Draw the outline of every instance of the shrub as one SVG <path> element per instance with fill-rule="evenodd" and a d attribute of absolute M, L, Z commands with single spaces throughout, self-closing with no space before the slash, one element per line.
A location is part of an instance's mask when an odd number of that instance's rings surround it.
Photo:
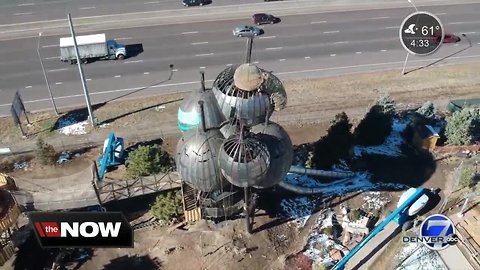
<path fill-rule="evenodd" d="M 332 236 L 333 234 L 333 227 L 331 226 L 327 226 L 329 227 L 326 227 L 323 229 L 323 233 L 329 236 Z"/>
<path fill-rule="evenodd" d="M 354 209 L 350 211 L 349 216 L 352 221 L 359 220 L 361 218 L 361 214 L 359 209 Z"/>
<path fill-rule="evenodd" d="M 387 115 L 394 116 L 396 112 L 396 105 L 394 100 L 388 95 L 383 95 L 385 96 L 381 96 L 376 100 L 375 105 L 380 106 L 382 112 Z"/>
<path fill-rule="evenodd" d="M 373 105 L 369 111 L 361 121 L 354 131 L 354 137 L 357 144 L 364 145 L 378 145 L 382 144 L 390 133 L 392 129 L 392 125 L 393 119 L 392 115 L 384 113 L 384 108 L 379 105 Z"/>
<path fill-rule="evenodd" d="M 353 145 L 353 136 L 350 131 L 352 126 L 349 121 L 348 116 L 343 112 L 336 115 L 334 119 L 332 120 L 326 136 L 323 137 L 315 143 L 313 154 L 309 165 L 318 168 L 328 169 L 342 158 L 349 158 L 350 150 Z"/>
<path fill-rule="evenodd" d="M 416 111 L 418 114 L 426 118 L 433 118 L 435 117 L 436 109 L 432 101 L 427 101 Z"/>
<path fill-rule="evenodd" d="M 477 139 L 480 133 L 479 131 L 480 125 L 480 113 L 479 109 L 464 109 L 460 111 L 454 112 L 451 116 L 447 117 L 447 126 L 446 124 L 445 134 L 447 138 L 447 143 L 455 145 L 464 145 L 472 143 Z"/>
<path fill-rule="evenodd" d="M 471 167 L 464 167 L 462 171 L 460 176 L 459 183 L 460 188 L 464 188 L 466 187 L 470 188 L 473 187 L 475 183 L 474 178 L 475 180 L 475 170 Z"/>
<path fill-rule="evenodd" d="M 36 157 L 40 164 L 45 165 L 54 165 L 56 161 L 57 155 L 55 150 L 52 145 L 49 144 L 45 142 L 42 138 L 38 138 L 36 142 Z"/>
<path fill-rule="evenodd" d="M 160 195 L 156 197 L 155 204 L 151 205 L 150 212 L 154 217 L 160 220 L 164 221 L 168 221 L 182 213 L 182 202 L 181 195 L 179 191 L 172 191 Z"/>
<path fill-rule="evenodd" d="M 140 146 L 133 152 L 129 153 L 127 161 L 128 165 L 126 168 L 126 173 L 127 177 L 133 178 L 137 178 L 161 172 L 166 173 L 172 169 L 172 163 L 171 159 L 168 154 L 155 144 L 155 145 Z"/>
<path fill-rule="evenodd" d="M 313 266 L 313 270 L 325 270 L 328 268 L 322 263 L 315 263 Z"/>

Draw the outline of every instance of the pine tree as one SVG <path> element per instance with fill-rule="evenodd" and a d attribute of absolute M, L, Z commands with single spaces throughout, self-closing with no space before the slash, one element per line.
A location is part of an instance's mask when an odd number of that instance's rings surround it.
<path fill-rule="evenodd" d="M 388 95 L 383 95 L 385 96 L 381 96 L 376 100 L 375 105 L 376 105 L 380 106 L 383 113 L 390 116 L 394 116 L 396 112 L 396 104 L 393 98 Z"/>
<path fill-rule="evenodd" d="M 475 142 L 480 134 L 480 109 L 463 109 L 463 110 L 455 112 L 451 116 L 447 117 L 447 123 L 445 131 L 445 136 L 446 134 L 448 144 L 459 145 L 466 145 Z"/>
<path fill-rule="evenodd" d="M 433 103 L 434 102 L 428 101 L 424 103 L 416 112 L 426 118 L 433 118 L 435 117 L 436 109 Z"/>
<path fill-rule="evenodd" d="M 36 157 L 40 164 L 45 165 L 51 165 L 55 164 L 56 160 L 57 157 L 56 152 L 52 145 L 49 144 L 45 142 L 42 138 L 38 138 L 36 142 Z"/>

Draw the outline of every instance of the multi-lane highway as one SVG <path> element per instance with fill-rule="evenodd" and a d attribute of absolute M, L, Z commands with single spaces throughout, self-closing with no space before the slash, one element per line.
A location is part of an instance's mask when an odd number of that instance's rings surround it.
<path fill-rule="evenodd" d="M 252 60 L 264 69 L 271 70 L 283 79 L 334 75 L 346 73 L 401 68 L 406 54 L 399 41 L 398 28 L 402 21 L 414 9 L 408 8 L 383 9 L 282 16 L 280 24 L 263 26 L 265 34 L 255 39 Z M 129 97 L 189 90 L 198 86 L 198 71 L 205 68 L 207 79 L 211 82 L 217 73 L 228 65 L 244 62 L 245 40 L 233 37 L 231 31 L 235 26 L 251 22 L 249 17 L 244 19 L 185 24 L 179 24 L 101 31 L 125 44 L 143 48 L 143 52 L 123 61 L 101 61 L 85 65 L 84 68 L 93 102 L 100 102 L 128 94 Z M 48 94 L 36 52 L 38 38 L 0 41 L 0 115 L 7 115 L 14 92 L 19 89 L 29 111 L 49 108 Z M 59 106 L 69 106 L 83 103 L 82 90 L 77 67 L 59 61 L 58 36 L 47 36 L 40 39 L 40 50 L 53 93 Z M 457 34 L 466 33 L 472 42 L 472 47 L 441 62 L 447 64 L 480 60 L 480 17 L 476 11 L 480 9 L 480 4 L 460 4 L 456 5 L 422 7 L 422 9 L 438 15 L 447 31 Z M 409 67 L 424 65 L 468 47 L 469 41 L 465 38 L 458 44 L 446 44 L 436 53 L 428 57 L 410 57 Z M 169 81 L 170 64 L 174 64 L 174 74 Z"/>

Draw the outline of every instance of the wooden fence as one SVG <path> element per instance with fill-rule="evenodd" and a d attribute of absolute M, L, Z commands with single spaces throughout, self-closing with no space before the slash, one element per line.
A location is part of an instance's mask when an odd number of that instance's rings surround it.
<path fill-rule="evenodd" d="M 101 182 L 95 181 L 95 188 L 97 189 L 99 198 L 103 203 L 114 200 L 120 200 L 157 192 L 181 187 L 180 180 L 176 172 L 172 172 L 161 175 L 157 175 L 131 180 L 105 180 Z"/>
<path fill-rule="evenodd" d="M 470 261 L 474 261 L 477 265 L 475 266 L 480 267 L 480 257 L 479 259 L 480 251 L 480 246 L 475 240 L 461 224 L 457 223 L 455 226 L 456 230 L 457 237 L 458 237 L 460 241 L 467 250 L 470 255 Z"/>

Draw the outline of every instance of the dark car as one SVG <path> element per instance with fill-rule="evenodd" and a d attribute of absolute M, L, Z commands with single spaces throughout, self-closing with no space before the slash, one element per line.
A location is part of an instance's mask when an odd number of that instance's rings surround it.
<path fill-rule="evenodd" d="M 270 14 L 260 13 L 256 14 L 255 13 L 252 17 L 252 21 L 253 23 L 258 25 L 265 24 L 273 24 L 279 22 L 279 18 L 276 17 Z"/>
<path fill-rule="evenodd" d="M 444 35 L 443 43 L 455 43 L 460 41 L 461 39 L 461 38 L 453 34 L 450 34 L 448 33 Z"/>
<path fill-rule="evenodd" d="M 213 1 L 209 0 L 182 0 L 182 2 L 185 7 L 196 6 L 201 6 L 209 4 Z"/>

